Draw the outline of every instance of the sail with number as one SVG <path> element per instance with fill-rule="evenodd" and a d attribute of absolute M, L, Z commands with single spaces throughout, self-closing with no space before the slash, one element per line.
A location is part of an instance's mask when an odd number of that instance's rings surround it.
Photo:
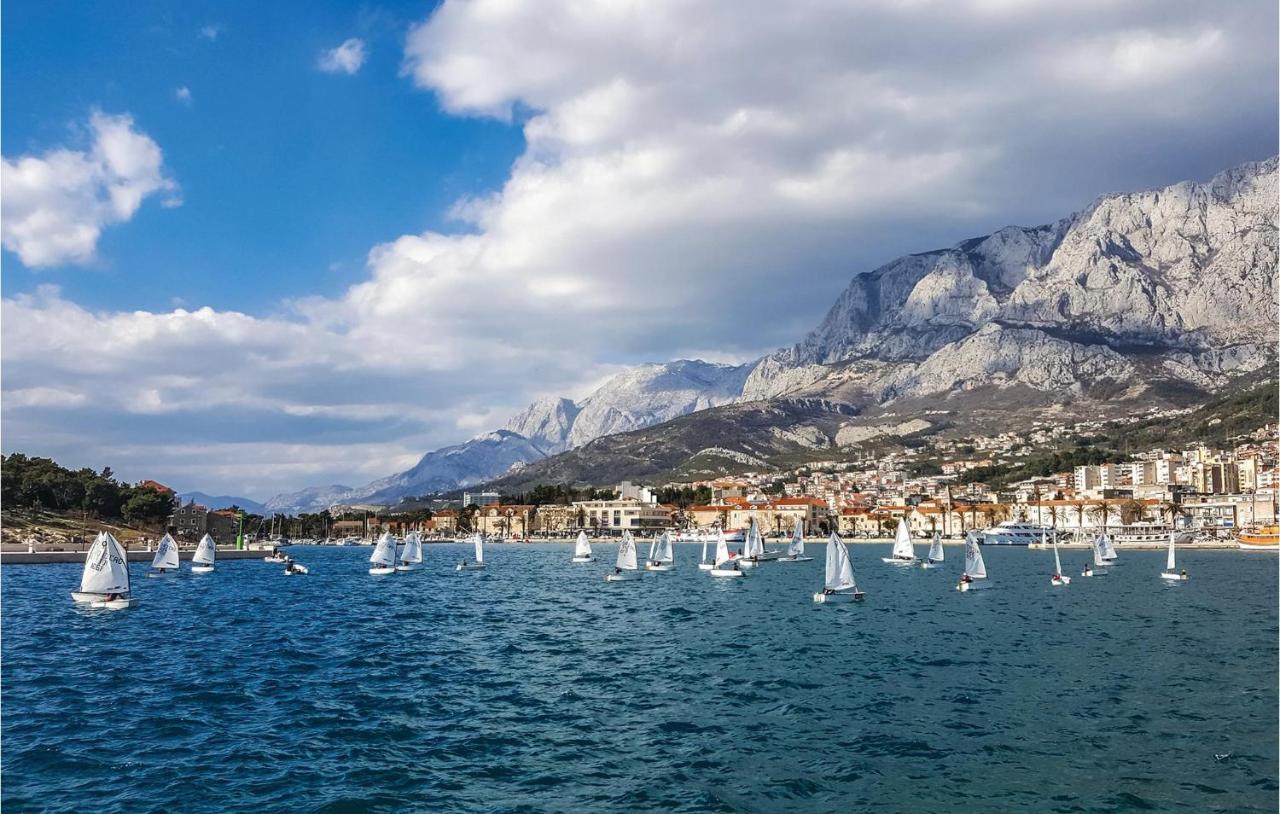
<path fill-rule="evenodd" d="M 1114 560 L 1119 557 L 1109 537 L 1104 533 L 1099 539 L 1099 545 L 1102 551 L 1103 560 Z"/>
<path fill-rule="evenodd" d="M 617 568 L 625 570 L 636 570 L 638 567 L 636 547 L 629 531 L 624 531 L 622 540 L 620 544 L 616 562 Z"/>
<path fill-rule="evenodd" d="M 575 550 L 575 557 L 590 557 L 592 554 L 591 546 L 585 531 L 580 531 L 576 541 Z"/>
<path fill-rule="evenodd" d="M 1166 570 L 1169 572 L 1174 572 L 1176 568 L 1176 561 L 1175 546 L 1176 532 L 1171 531 L 1169 538 L 1167 550 L 1167 565 Z"/>
<path fill-rule="evenodd" d="M 478 532 L 473 537 L 475 563 L 484 563 L 483 553 L 484 538 L 482 533 Z"/>
<path fill-rule="evenodd" d="M 80 589 L 80 593 L 99 594 L 128 594 L 130 585 L 126 554 L 122 546 L 110 533 L 100 531 L 87 554 Z"/>
<path fill-rule="evenodd" d="M 715 555 L 714 565 L 718 567 L 730 560 L 730 555 L 725 536 L 722 530 L 717 532 L 717 541 Z"/>
<path fill-rule="evenodd" d="M 803 520 L 797 516 L 796 520 L 791 543 L 786 554 L 791 557 L 798 557 L 803 555 L 804 549 Z"/>
<path fill-rule="evenodd" d="M 825 589 L 831 591 L 837 591 L 856 590 L 856 583 L 854 579 L 849 553 L 845 544 L 836 532 L 832 532 L 827 545 L 825 576 Z"/>
<path fill-rule="evenodd" d="M 915 559 L 914 550 L 909 530 L 906 523 L 905 519 L 900 519 L 897 527 L 892 555 L 896 559 Z"/>
<path fill-rule="evenodd" d="M 213 565 L 215 561 L 216 551 L 216 547 L 215 542 L 209 534 L 205 534 L 200 541 L 192 558 L 193 564 L 208 565 Z"/>
<path fill-rule="evenodd" d="M 400 557 L 401 562 L 407 564 L 416 564 L 422 562 L 422 546 L 420 537 L 417 532 L 409 532 L 406 536 L 403 550 Z"/>
<path fill-rule="evenodd" d="M 939 563 L 944 561 L 944 551 L 939 532 L 935 531 L 933 534 L 930 548 L 928 554 L 928 559 L 932 562 Z"/>
<path fill-rule="evenodd" d="M 372 563 L 386 567 L 394 567 L 396 558 L 396 544 L 393 538 L 389 532 L 385 532 L 377 541 L 369 561 Z"/>
<path fill-rule="evenodd" d="M 965 563 L 964 573 L 974 579 L 981 579 L 987 576 L 985 565 L 976 535 L 971 532 L 966 536 Z"/>
<path fill-rule="evenodd" d="M 177 544 L 170 535 L 166 533 L 157 544 L 156 552 L 151 565 L 152 569 L 179 569 L 179 554 Z"/>

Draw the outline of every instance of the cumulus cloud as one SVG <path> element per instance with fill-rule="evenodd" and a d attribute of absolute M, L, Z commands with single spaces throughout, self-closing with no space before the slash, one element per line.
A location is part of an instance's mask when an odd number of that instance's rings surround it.
<path fill-rule="evenodd" d="M 89 400 L 40 409 L 5 406 L 7 441 L 73 444 L 104 437 L 142 439 L 161 474 L 197 445 L 219 461 L 258 451 L 253 483 L 293 487 L 389 472 L 418 453 L 497 424 L 537 394 L 577 395 L 618 365 L 714 352 L 722 359 L 745 359 L 795 340 L 818 320 L 850 276 L 906 252 L 929 249 L 1012 223 L 1037 223 L 1060 217 L 1102 192 L 1201 177 L 1272 150 L 1276 136 L 1274 8 L 1252 3 L 1205 5 L 1191 2 L 1042 3 L 1001 0 L 766 4 L 748 11 L 739 0 L 697 5 L 446 2 L 407 36 L 403 71 L 451 113 L 505 120 L 523 129 L 527 147 L 500 189 L 456 203 L 465 233 L 400 235 L 370 249 L 367 278 L 336 298 L 301 298 L 264 317 L 202 309 L 91 314 L 52 289 L 4 302 L 5 388 L 30 389 L 65 380 L 95 391 Z M 192 484 L 234 492 L 238 469 Z"/>
<path fill-rule="evenodd" d="M 162 150 L 150 137 L 135 128 L 132 116 L 93 112 L 88 123 L 93 143 L 85 150 L 57 149 L 38 156 L 32 155 L 2 159 L 3 196 L 0 200 L 3 224 L 0 233 L 4 248 L 16 253 L 25 265 L 33 268 L 66 263 L 84 263 L 93 259 L 102 228 L 130 220 L 147 197 L 164 192 L 166 205 L 179 205 L 177 184 L 164 173 Z"/>
<path fill-rule="evenodd" d="M 350 38 L 335 48 L 324 51 L 320 56 L 318 62 L 318 68 L 322 71 L 329 73 L 343 73 L 352 75 L 359 71 L 367 58 L 365 42 L 358 38 Z"/>
<path fill-rule="evenodd" d="M 198 33 L 199 38 L 212 42 L 217 40 L 226 30 L 226 25 L 219 23 L 215 23 L 202 26 Z"/>
<path fill-rule="evenodd" d="M 187 106 L 190 106 L 192 102 L 192 95 L 190 89 L 186 86 L 180 86 L 174 90 L 174 96 L 177 101 Z"/>

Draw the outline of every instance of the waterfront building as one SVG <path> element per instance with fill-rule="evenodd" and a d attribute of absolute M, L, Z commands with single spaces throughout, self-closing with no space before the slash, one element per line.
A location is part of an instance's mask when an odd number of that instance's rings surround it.
<path fill-rule="evenodd" d="M 581 509 L 586 528 L 601 530 L 654 530 L 668 527 L 672 521 L 672 510 L 659 504 L 647 504 L 635 499 L 576 501 L 572 504 L 575 509 Z"/>
<path fill-rule="evenodd" d="M 474 505 L 482 508 L 488 506 L 499 503 L 501 499 L 501 495 L 496 492 L 463 492 L 462 506 L 465 508 Z"/>
<path fill-rule="evenodd" d="M 523 504 L 506 504 L 495 503 L 484 506 L 476 513 L 472 520 L 472 529 L 488 536 L 525 538 L 533 528 L 532 519 L 537 510 L 536 506 Z"/>
<path fill-rule="evenodd" d="M 190 503 L 178 507 L 170 517 L 168 521 L 169 528 L 173 529 L 174 536 L 180 540 L 197 540 L 207 532 L 209 509 L 192 501 Z"/>

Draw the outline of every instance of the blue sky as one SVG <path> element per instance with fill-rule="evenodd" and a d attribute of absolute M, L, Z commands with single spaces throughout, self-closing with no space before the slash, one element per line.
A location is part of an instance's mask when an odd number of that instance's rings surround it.
<path fill-rule="evenodd" d="M 182 303 L 263 313 L 283 299 L 303 295 L 336 295 L 364 276 L 365 257 L 372 244 L 426 228 L 449 231 L 466 227 L 448 219 L 449 207 L 460 197 L 498 189 L 524 144 L 520 127 L 490 119 L 444 115 L 429 94 L 398 78 L 405 28 L 426 15 L 427 3 L 372 6 L 300 3 L 14 3 L 5 6 L 3 139 L 6 155 L 38 152 L 77 141 L 90 109 L 132 114 L 138 127 L 163 147 L 165 164 L 182 189 L 183 206 L 171 209 L 145 205 L 124 230 L 106 230 L 99 244 L 98 258 L 88 269 L 62 264 L 33 271 L 16 262 L 5 263 L 5 294 L 27 291 L 39 283 L 57 282 L 74 300 L 95 308 L 164 309 Z M 367 42 L 368 60 L 355 75 L 323 73 L 316 68 L 318 54 L 354 36 Z M 175 97 L 184 86 L 190 93 L 189 103 Z"/>
<path fill-rule="evenodd" d="M 199 490 L 259 498 L 309 485 L 364 482 L 410 466 L 424 452 L 496 428 L 536 397 L 583 395 L 609 375 L 638 362 L 691 358 L 740 363 L 796 341 L 820 319 L 850 278 L 909 252 L 928 251 L 1011 224 L 1034 225 L 1066 217 L 1101 194 L 1200 179 L 1276 152 L 1277 5 L 1256 0 L 1210 4 L 1188 0 L 924 0 L 857 3 L 708 1 L 699 4 L 546 2 L 336 3 L 57 2 L 14 0 L 3 7 L 3 447 Z"/>

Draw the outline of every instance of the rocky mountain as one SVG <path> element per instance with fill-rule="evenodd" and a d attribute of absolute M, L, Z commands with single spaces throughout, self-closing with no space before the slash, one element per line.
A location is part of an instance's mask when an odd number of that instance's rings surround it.
<path fill-rule="evenodd" d="M 177 497 L 184 504 L 194 502 L 211 510 L 223 509 L 235 506 L 248 513 L 261 515 L 270 513 L 269 509 L 263 504 L 247 498 L 234 496 L 212 496 L 202 492 L 196 491 L 181 493 Z"/>
<path fill-rule="evenodd" d="M 265 508 L 270 511 L 288 514 L 319 511 L 337 503 L 346 503 L 358 491 L 351 487 L 342 485 L 331 485 L 318 487 L 310 487 L 293 492 L 279 494 L 266 501 Z"/>

